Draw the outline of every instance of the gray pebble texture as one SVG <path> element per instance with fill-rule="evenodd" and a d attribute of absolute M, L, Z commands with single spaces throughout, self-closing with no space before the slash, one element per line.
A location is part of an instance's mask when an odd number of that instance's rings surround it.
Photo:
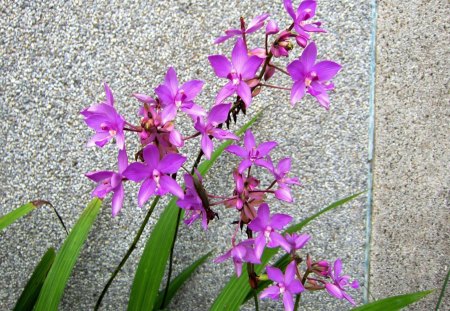
<path fill-rule="evenodd" d="M 450 72 L 449 27 L 450 5 L 448 1 L 410 1 L 402 3 L 395 1 L 380 1 L 378 12 L 376 108 L 376 129 L 374 175 L 373 233 L 370 289 L 374 299 L 421 290 L 437 289 L 434 293 L 410 308 L 410 310 L 434 310 L 450 263 L 450 139 L 450 107 L 449 84 Z M 448 288 L 440 310 L 450 310 L 450 292 Z"/>
<path fill-rule="evenodd" d="M 174 66 L 181 82 L 198 77 L 207 83 L 197 102 L 206 107 L 212 106 L 214 95 L 225 82 L 216 78 L 207 60 L 208 54 L 231 54 L 232 42 L 217 46 L 211 43 L 227 28 L 238 27 L 241 14 L 248 20 L 268 11 L 284 28 L 290 21 L 280 1 L 176 1 L 2 1 L 0 12 L 0 95 L 1 123 L 0 216 L 33 199 L 44 199 L 53 203 L 69 228 L 73 226 L 87 203 L 94 185 L 83 175 L 89 171 L 116 168 L 116 147 L 110 143 L 104 149 L 84 147 L 93 132 L 86 127 L 79 112 L 86 107 L 104 99 L 103 82 L 107 81 L 113 91 L 118 111 L 134 123 L 139 105 L 130 95 L 135 92 L 152 94 L 152 89 L 162 82 L 168 66 Z M 367 185 L 367 148 L 368 144 L 370 37 L 371 24 L 370 1 L 320 1 L 317 20 L 323 21 L 328 34 L 313 36 L 318 46 L 319 59 L 333 59 L 345 67 L 335 80 L 336 90 L 331 96 L 331 109 L 327 112 L 310 96 L 292 109 L 287 91 L 266 89 L 255 99 L 248 113 L 250 117 L 263 108 L 265 113 L 252 129 L 258 141 L 278 140 L 279 144 L 273 155 L 274 160 L 289 156 L 293 158 L 292 175 L 299 176 L 304 186 L 294 189 L 295 204 L 281 204 L 272 200 L 274 211 L 290 213 L 298 222 L 336 200 L 365 189 Z M 142 210 L 137 207 L 137 185 L 127 185 L 124 207 L 118 217 L 111 218 L 110 199 L 106 199 L 72 274 L 60 305 L 60 310 L 91 310 L 109 276 L 127 250 L 145 215 L 148 205 Z M 0 310 L 11 309 L 37 263 L 48 247 L 59 247 L 66 236 L 50 207 L 41 207 L 0 233 Z M 345 272 L 363 282 L 364 271 L 366 197 L 362 197 L 320 218 L 304 230 L 313 237 L 306 249 L 316 259 L 343 259 Z M 235 218 L 233 211 L 220 208 L 220 221 L 213 221 L 205 233 L 198 224 L 181 227 L 175 251 L 175 275 L 202 254 L 212 251 L 215 258 L 230 248 L 231 223 Z M 170 310 L 207 310 L 233 272 L 232 263 L 215 264 L 210 261 L 201 267 L 170 305 Z M 115 280 L 104 300 L 101 310 L 125 310 L 134 274 L 147 237 L 164 205 L 164 199 L 159 205 L 136 249 Z M 238 159 L 226 153 L 205 178 L 207 190 L 218 195 L 230 194 L 233 185 L 231 173 Z M 322 292 L 304 294 L 302 310 L 349 310 L 351 306 Z M 188 120 L 180 118 L 179 126 L 186 136 L 193 132 Z M 263 310 L 282 310 L 282 302 L 264 302 Z M 134 136 L 129 135 L 128 149 L 131 156 L 139 148 Z M 198 151 L 198 143 L 190 143 L 184 151 L 192 159 Z M 251 36 L 251 42 L 263 46 L 263 34 Z M 351 292 L 358 304 L 362 303 L 362 290 Z M 291 81 L 281 76 L 273 82 L 289 86 Z M 250 302 L 242 310 L 253 310 Z"/>

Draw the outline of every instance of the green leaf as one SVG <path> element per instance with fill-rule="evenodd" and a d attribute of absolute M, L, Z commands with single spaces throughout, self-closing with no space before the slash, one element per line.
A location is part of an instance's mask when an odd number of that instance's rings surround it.
<path fill-rule="evenodd" d="M 36 208 L 39 207 L 44 204 L 49 204 L 49 202 L 41 200 L 36 200 L 23 205 L 0 218 L 0 231 L 1 231 L 14 222 L 32 211 Z"/>
<path fill-rule="evenodd" d="M 13 310 L 16 311 L 32 310 L 38 297 L 40 291 L 47 275 L 54 261 L 55 257 L 55 251 L 53 248 L 49 248 L 40 261 L 33 272 L 23 291 L 16 304 Z"/>
<path fill-rule="evenodd" d="M 436 303 L 435 311 L 438 311 L 439 309 L 445 294 L 446 288 L 449 280 L 450 274 L 450 269 L 447 273 L 447 274 L 442 287 L 441 290 L 438 300 L 437 305 Z"/>
<path fill-rule="evenodd" d="M 237 311 L 244 302 L 246 298 L 251 292 L 251 288 L 248 282 L 247 268 L 244 265 L 241 277 L 237 278 L 234 274 L 231 278 L 230 281 L 226 284 L 210 309 L 211 311 L 224 310 L 228 311 L 235 310 Z M 299 231 L 313 220 L 315 219 L 324 213 L 332 210 L 355 198 L 366 191 L 364 191 L 340 200 L 333 203 L 312 216 L 295 225 L 291 226 L 285 230 L 285 233 L 291 233 Z M 261 258 L 261 264 L 255 266 L 255 272 L 258 274 L 262 273 L 265 267 L 273 256 L 277 254 L 279 248 L 266 248 Z M 271 284 L 269 282 L 265 285 Z"/>
<path fill-rule="evenodd" d="M 154 308 L 161 282 L 164 275 L 165 269 L 169 256 L 174 234 L 178 224 L 177 222 L 179 209 L 176 204 L 177 198 L 173 197 L 160 216 L 146 244 L 138 266 L 132 286 L 128 307 L 128 311 L 151 310 Z M 227 146 L 231 144 L 231 141 L 226 141 L 219 146 L 213 153 L 210 160 L 206 160 L 199 165 L 198 170 L 204 176 Z M 237 135 L 242 135 L 257 119 L 262 114 L 260 112 L 236 132 Z M 180 214 L 180 220 L 184 215 L 184 210 Z"/>
<path fill-rule="evenodd" d="M 372 302 L 362 306 L 352 309 L 352 311 L 390 311 L 399 310 L 421 299 L 434 291 L 432 290 L 423 291 L 409 294 L 395 296 L 391 297 Z"/>
<path fill-rule="evenodd" d="M 164 297 L 164 290 L 161 290 L 159 293 L 153 310 L 160 310 L 160 308 L 166 308 L 169 303 L 179 289 L 190 277 L 200 265 L 202 265 L 211 254 L 211 252 L 198 259 L 185 269 L 175 278 L 171 282 L 169 286 L 164 307 L 162 304 Z"/>
<path fill-rule="evenodd" d="M 363 193 L 367 192 L 365 191 L 361 191 L 363 192 L 360 192 L 345 198 L 337 201 L 328 206 L 312 216 L 295 225 L 289 227 L 285 232 L 288 233 L 298 232 L 299 231 L 308 224 L 312 221 L 317 218 L 321 215 L 338 207 L 352 200 L 357 197 Z"/>
<path fill-rule="evenodd" d="M 58 310 L 58 306 L 63 294 L 64 289 L 79 255 L 82 247 L 95 220 L 99 212 L 102 201 L 95 197 L 88 205 L 67 237 L 58 253 L 41 290 L 35 311 L 45 311 Z"/>

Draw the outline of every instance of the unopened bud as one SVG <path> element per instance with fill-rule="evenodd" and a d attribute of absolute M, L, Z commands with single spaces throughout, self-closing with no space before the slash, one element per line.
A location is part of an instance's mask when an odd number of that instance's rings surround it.
<path fill-rule="evenodd" d="M 246 81 L 247 85 L 251 88 L 257 86 L 259 84 L 260 80 L 256 78 L 254 78 Z"/>
<path fill-rule="evenodd" d="M 279 29 L 277 24 L 274 20 L 270 20 L 267 25 L 266 28 L 266 34 L 269 35 L 278 33 Z"/>

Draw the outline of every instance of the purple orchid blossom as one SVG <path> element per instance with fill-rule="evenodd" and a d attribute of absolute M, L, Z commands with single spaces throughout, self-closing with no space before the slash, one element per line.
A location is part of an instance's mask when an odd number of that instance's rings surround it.
<path fill-rule="evenodd" d="M 257 217 L 250 222 L 248 226 L 254 233 L 259 233 L 255 240 L 255 253 L 258 258 L 260 258 L 264 250 L 265 246 L 272 248 L 280 246 L 280 242 L 284 244 L 285 240 L 278 231 L 277 233 L 275 230 L 282 230 L 286 225 L 292 221 L 292 217 L 286 214 L 276 214 L 270 215 L 270 211 L 269 207 L 267 203 L 264 203 L 259 206 L 257 213 Z"/>
<path fill-rule="evenodd" d="M 281 159 L 275 168 L 269 158 L 269 161 L 272 165 L 270 170 L 275 178 L 275 182 L 278 184 L 279 188 L 275 192 L 275 196 L 280 200 L 291 203 L 294 201 L 289 188 L 290 185 L 301 185 L 297 177 L 290 177 L 292 178 L 287 177 L 291 167 L 291 159 L 287 158 Z"/>
<path fill-rule="evenodd" d="M 263 14 L 256 17 L 249 23 L 248 28 L 243 31 L 240 29 L 229 29 L 225 31 L 225 35 L 218 38 L 214 41 L 215 44 L 219 44 L 224 42 L 229 39 L 235 36 L 246 34 L 249 34 L 255 32 L 264 26 L 264 22 L 269 16 L 269 14 Z"/>
<path fill-rule="evenodd" d="M 302 1 L 297 9 L 297 12 L 294 11 L 292 1 L 290 0 L 284 0 L 284 6 L 286 10 L 293 20 L 294 24 L 294 28 L 297 33 L 296 40 L 299 46 L 305 48 L 307 44 L 310 39 L 308 32 L 326 32 L 324 29 L 320 28 L 322 22 L 310 22 L 309 20 L 315 16 L 315 13 L 317 4 L 315 0 L 306 0 Z"/>
<path fill-rule="evenodd" d="M 153 145 L 148 145 L 143 151 L 144 163 L 135 162 L 129 165 L 127 169 L 123 172 L 123 176 L 133 181 L 138 182 L 144 180 L 140 188 L 138 196 L 138 203 L 141 208 L 152 195 L 164 195 L 168 192 L 180 198 L 184 198 L 184 193 L 181 187 L 177 183 L 169 174 L 173 174 L 177 172 L 182 165 L 186 161 L 186 157 L 173 153 L 167 155 L 160 159 L 160 154 L 157 147 Z"/>
<path fill-rule="evenodd" d="M 261 264 L 260 258 L 256 256 L 253 247 L 255 240 L 249 239 L 241 242 L 235 246 L 223 255 L 218 257 L 214 261 L 215 263 L 219 263 L 224 261 L 230 258 L 232 258 L 235 267 L 236 275 L 240 277 L 242 270 L 242 264 L 245 262 L 256 264 Z"/>
<path fill-rule="evenodd" d="M 207 194 L 202 185 L 202 177 L 200 173 L 196 171 L 194 176 L 187 174 L 184 175 L 184 179 L 186 187 L 186 193 L 183 199 L 179 199 L 177 202 L 177 205 L 185 210 L 186 210 L 186 219 L 184 220 L 185 224 L 189 226 L 198 219 L 201 218 L 202 220 L 202 226 L 204 230 L 207 230 L 210 219 L 211 220 L 218 216 L 215 212 L 210 209 Z"/>
<path fill-rule="evenodd" d="M 231 107 L 230 103 L 224 104 L 215 105 L 209 112 L 207 117 L 206 122 L 199 116 L 194 126 L 197 131 L 202 135 L 201 143 L 201 147 L 207 159 L 210 159 L 211 155 L 213 151 L 213 143 L 209 135 L 219 140 L 225 140 L 229 139 L 238 140 L 240 138 L 233 134 L 228 131 L 216 127 L 220 124 L 225 122 L 228 116 L 229 111 Z"/>
<path fill-rule="evenodd" d="M 218 93 L 215 100 L 215 104 L 219 104 L 223 102 L 223 100 L 236 93 L 239 95 L 245 104 L 246 108 L 250 106 L 252 98 L 251 89 L 247 82 L 245 82 L 254 78 L 258 69 L 264 60 L 256 56 L 249 56 L 243 40 L 240 37 L 233 48 L 231 62 L 224 55 L 213 55 L 208 57 L 210 63 L 216 75 L 221 78 L 226 78 L 230 80 Z"/>
<path fill-rule="evenodd" d="M 125 138 L 124 133 L 125 119 L 119 114 L 118 114 L 114 107 L 114 97 L 109 87 L 105 82 L 104 87 L 106 95 L 106 101 L 92 106 L 82 111 L 81 113 L 84 117 L 87 125 L 96 131 L 96 134 L 91 138 L 87 144 L 90 147 L 95 145 L 102 147 L 109 141 L 114 138 L 116 139 L 116 144 L 121 151 L 125 148 Z"/>
<path fill-rule="evenodd" d="M 286 271 L 284 275 L 280 269 L 269 266 L 266 269 L 269 279 L 275 282 L 275 285 L 270 286 L 261 293 L 260 298 L 263 299 L 267 297 L 274 300 L 278 300 L 281 295 L 283 302 L 286 311 L 294 311 L 294 295 L 303 292 L 305 289 L 300 281 L 295 278 L 296 274 L 296 263 L 297 262 L 293 261 L 286 267 Z"/>
<path fill-rule="evenodd" d="M 128 159 L 127 154 L 125 149 L 121 149 L 123 150 L 119 150 L 118 157 L 118 172 L 110 171 L 104 171 L 90 172 L 84 175 L 94 181 L 98 183 L 97 187 L 93 190 L 92 195 L 102 199 L 110 192 L 114 192 L 112 199 L 112 217 L 115 217 L 119 212 L 122 209 L 124 197 L 124 188 L 122 183 L 124 176 L 122 175 L 125 170 L 128 166 Z"/>
<path fill-rule="evenodd" d="M 330 61 L 323 61 L 316 63 L 317 51 L 316 45 L 313 41 L 306 48 L 299 59 L 295 60 L 286 67 L 294 82 L 291 92 L 291 105 L 294 106 L 296 102 L 300 101 L 303 97 L 306 91 L 317 99 L 320 105 L 328 110 L 330 105 L 329 97 L 326 91 L 334 89 L 334 85 L 332 83 L 328 83 L 339 71 L 342 67 L 337 63 Z"/>
<path fill-rule="evenodd" d="M 174 120 L 177 109 L 181 109 L 185 113 L 194 118 L 201 115 L 206 115 L 202 107 L 197 105 L 193 101 L 203 88 L 204 82 L 199 80 L 193 80 L 185 82 L 180 88 L 176 73 L 173 67 L 170 67 L 166 74 L 164 84 L 159 85 L 155 90 L 155 92 L 161 102 L 164 109 Z"/>
<path fill-rule="evenodd" d="M 264 167 L 270 170 L 271 164 L 265 158 L 273 148 L 277 147 L 277 143 L 272 141 L 265 142 L 260 144 L 256 147 L 255 139 L 251 131 L 252 130 L 247 130 L 244 135 L 244 148 L 237 145 L 232 145 L 228 146 L 225 150 L 242 158 L 242 162 L 240 163 L 238 168 L 238 172 L 242 174 L 244 170 L 250 167 L 254 164 L 259 166 Z"/>
<path fill-rule="evenodd" d="M 333 283 L 326 283 L 325 288 L 329 294 L 339 299 L 345 299 L 351 303 L 352 305 L 356 305 L 354 301 L 351 296 L 346 293 L 346 287 L 351 287 L 355 289 L 359 288 L 359 284 L 357 280 L 355 280 L 351 283 L 349 283 L 350 276 L 346 275 L 341 276 L 342 270 L 342 261 L 338 258 L 334 263 L 333 269 L 329 269 L 328 275 L 333 281 Z"/>

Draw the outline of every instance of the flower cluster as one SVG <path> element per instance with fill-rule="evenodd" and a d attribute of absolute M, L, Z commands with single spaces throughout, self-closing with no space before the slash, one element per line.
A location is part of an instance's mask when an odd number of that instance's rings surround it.
<path fill-rule="evenodd" d="M 291 0 L 284 0 L 284 6 L 292 21 L 282 31 L 277 21 L 269 18 L 269 14 L 258 15 L 247 26 L 244 19 L 240 18 L 240 29 L 227 29 L 224 35 L 216 39 L 216 44 L 235 39 L 230 58 L 224 55 L 212 55 L 207 58 L 216 76 L 227 81 L 211 101 L 212 107 L 207 110 L 195 102 L 205 83 L 200 80 L 191 80 L 181 84 L 173 67 L 169 68 L 162 83 L 154 89 L 154 95 L 137 93 L 133 96 L 139 102 L 138 121 L 135 125 L 127 121 L 116 109 L 112 92 L 105 82 L 106 101 L 90 106 L 81 112 L 87 125 L 96 132 L 87 145 L 102 147 L 113 139 L 118 147 L 118 170 L 91 172 L 85 175 L 98 184 L 92 194 L 103 199 L 112 191 L 112 216 L 117 216 L 123 205 L 125 192 L 124 183 L 130 181 L 141 184 L 136 200 L 141 207 L 153 196 L 173 195 L 178 197 L 177 205 L 186 211 L 184 221 L 188 226 L 199 220 L 206 231 L 211 220 L 219 217 L 215 207 L 221 205 L 236 211 L 237 217 L 229 251 L 214 260 L 218 263 L 232 258 L 237 276 L 241 275 L 244 263 L 248 264 L 250 282 L 255 289 L 260 279 L 265 277 L 275 282 L 261 293 L 261 298 L 282 299 L 286 310 L 293 310 L 293 297 L 306 290 L 325 290 L 336 298 L 354 302 L 346 292 L 347 287 L 358 288 L 357 282 L 349 283 L 349 276 L 341 276 L 342 266 L 340 259 L 336 260 L 333 267 L 326 261 L 312 262 L 308 254 L 306 271 L 301 275 L 299 268 L 301 258 L 297 253 L 310 239 L 310 235 L 282 232 L 294 217 L 281 213 L 273 213 L 267 202 L 269 197 L 293 204 L 292 187 L 301 185 L 298 177 L 290 177 L 291 160 L 288 156 L 274 163 L 269 153 L 278 145 L 274 140 L 257 144 L 251 129 L 245 132 L 242 145 L 238 143 L 228 146 L 226 151 L 238 157 L 239 162 L 233 171 L 234 187 L 227 196 L 208 193 L 203 184 L 204 177 L 196 169 L 203 156 L 209 160 L 214 150 L 214 140 L 227 140 L 240 141 L 239 137 L 229 131 L 230 123 L 235 122 L 241 112 L 245 114 L 258 94 L 265 88 L 288 90 L 292 107 L 307 94 L 311 95 L 326 109 L 330 108 L 329 92 L 335 88 L 330 81 L 342 67 L 333 61 L 317 61 L 317 46 L 311 39 L 311 34 L 325 32 L 320 22 L 314 20 L 317 3 L 313 0 L 303 0 L 295 11 Z M 254 264 L 260 264 L 265 248 L 282 248 L 292 257 L 284 273 L 279 268 L 267 266 L 267 275 L 257 275 L 252 270 Z M 181 151 L 186 141 L 198 137 L 200 150 L 191 169 L 183 167 L 188 159 Z M 126 132 L 136 135 L 141 146 L 135 153 L 135 162 L 129 163 L 125 136 Z M 248 47 L 247 36 L 255 34 L 261 29 L 265 30 L 265 46 Z M 266 84 L 275 74 L 285 74 L 293 80 L 289 87 Z M 181 133 L 177 128 L 176 120 L 179 113 L 192 124 L 192 133 Z M 254 174 L 261 171 L 271 176 L 271 182 L 263 188 L 260 177 Z M 294 53 L 296 46 L 301 50 L 293 61 L 283 66 L 278 63 Z M 184 190 L 176 179 L 181 168 L 184 172 Z M 245 229 L 246 237 L 241 238 L 237 235 Z"/>

